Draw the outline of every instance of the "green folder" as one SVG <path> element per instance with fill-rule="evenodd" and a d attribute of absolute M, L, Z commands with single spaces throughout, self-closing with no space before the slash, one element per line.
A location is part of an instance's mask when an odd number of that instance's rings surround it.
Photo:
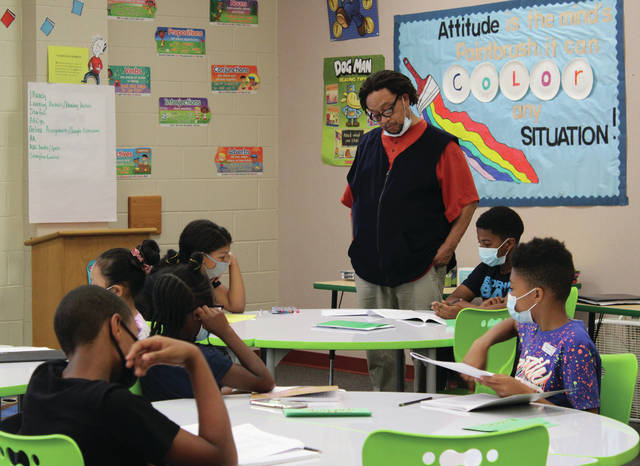
<path fill-rule="evenodd" d="M 393 328 L 393 325 L 389 324 L 376 323 L 368 322 L 357 321 L 341 320 L 333 320 L 322 323 L 319 323 L 315 326 L 325 328 L 333 328 L 346 329 L 368 331 L 387 328 Z"/>

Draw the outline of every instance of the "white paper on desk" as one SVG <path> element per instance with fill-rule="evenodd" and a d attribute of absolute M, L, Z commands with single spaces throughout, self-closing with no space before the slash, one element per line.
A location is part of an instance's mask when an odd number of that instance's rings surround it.
<path fill-rule="evenodd" d="M 410 356 L 416 359 L 435 365 L 447 368 L 454 371 L 477 378 L 484 376 L 490 376 L 494 375 L 493 373 L 483 370 L 476 368 L 465 363 L 461 363 L 440 361 L 435 360 L 414 352 L 410 352 Z"/>
<path fill-rule="evenodd" d="M 31 351 L 47 351 L 49 350 L 54 351 L 50 348 L 46 347 L 40 347 L 20 346 L 0 345 L 0 353 L 24 352 Z"/>
<path fill-rule="evenodd" d="M 241 466 L 257 466 L 277 464 L 300 460 L 318 455 L 318 453 L 310 450 L 304 450 L 304 443 L 299 440 L 273 434 L 263 431 L 248 423 L 231 427 L 238 455 L 238 464 Z M 198 436 L 198 423 L 182 426 L 182 428 Z"/>
<path fill-rule="evenodd" d="M 284 397 L 278 399 L 285 400 L 308 402 L 340 402 L 343 398 L 343 394 L 347 391 L 343 389 L 338 389 L 338 390 L 315 393 L 285 397 Z M 273 388 L 272 393 L 279 393 L 277 392 L 298 388 L 300 386 L 279 386 Z"/>
<path fill-rule="evenodd" d="M 369 315 L 369 310 L 365 309 L 322 309 L 322 316 L 365 316 Z"/>
<path fill-rule="evenodd" d="M 409 320 L 416 319 L 425 323 L 429 321 L 444 325 L 447 325 L 446 320 L 435 315 L 435 312 L 430 310 L 426 311 L 405 310 L 391 309 L 374 309 L 370 311 L 380 317 L 397 320 Z"/>
<path fill-rule="evenodd" d="M 564 393 L 566 390 L 555 390 L 557 391 L 517 394 L 505 397 L 483 393 L 459 396 L 447 396 L 421 402 L 421 405 L 428 407 L 436 407 L 464 411 L 472 411 L 484 409 L 501 407 L 520 404 L 526 404 L 558 394 Z"/>

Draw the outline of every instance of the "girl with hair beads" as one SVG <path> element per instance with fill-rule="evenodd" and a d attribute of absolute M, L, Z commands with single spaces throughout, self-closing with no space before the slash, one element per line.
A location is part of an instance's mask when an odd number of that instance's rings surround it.
<path fill-rule="evenodd" d="M 151 335 L 159 334 L 186 341 L 193 342 L 204 340 L 211 333 L 222 339 L 229 349 L 238 357 L 240 364 L 233 364 L 230 358 L 219 349 L 208 345 L 196 344 L 205 357 L 219 385 L 244 390 L 263 392 L 270 391 L 274 386 L 274 380 L 265 365 L 256 354 L 249 349 L 229 325 L 224 312 L 213 308 L 213 295 L 211 285 L 206 275 L 202 272 L 204 255 L 200 253 L 193 253 L 186 263 L 162 267 L 154 276 L 152 294 Z M 154 366 L 141 380 L 144 396 L 151 401 L 193 397 L 193 393 L 187 372 L 183 368 L 172 366 Z"/>
<path fill-rule="evenodd" d="M 144 240 L 141 244 L 130 250 L 123 248 L 113 248 L 102 253 L 96 261 L 91 270 L 91 283 L 111 291 L 126 302 L 134 317 L 138 332 L 138 339 L 149 337 L 149 328 L 144 318 L 137 309 L 134 301 L 136 296 L 143 290 L 146 278 L 152 266 L 157 265 L 160 259 L 160 252 L 157 243 L 152 240 Z"/>

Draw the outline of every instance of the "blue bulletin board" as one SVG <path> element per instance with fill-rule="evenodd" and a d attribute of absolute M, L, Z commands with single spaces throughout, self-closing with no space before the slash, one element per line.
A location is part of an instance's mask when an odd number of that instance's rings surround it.
<path fill-rule="evenodd" d="M 418 111 L 428 122 L 457 136 L 468 161 L 483 205 L 539 206 L 562 205 L 626 205 L 626 129 L 623 6 L 622 0 L 577 1 L 503 1 L 476 7 L 394 16 L 394 68 L 413 79 L 419 94 Z"/>

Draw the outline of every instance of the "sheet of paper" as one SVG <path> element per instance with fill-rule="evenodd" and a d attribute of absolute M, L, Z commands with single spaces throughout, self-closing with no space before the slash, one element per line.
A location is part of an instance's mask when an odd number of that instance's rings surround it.
<path fill-rule="evenodd" d="M 410 354 L 413 358 L 435 365 L 447 368 L 454 371 L 467 375 L 478 378 L 484 376 L 492 376 L 493 373 L 483 370 L 476 368 L 465 363 L 448 362 L 442 361 L 437 361 L 417 353 L 411 352 Z"/>
<path fill-rule="evenodd" d="M 422 406 L 440 406 L 445 408 L 469 411 L 521 404 L 525 404 L 565 392 L 565 390 L 555 390 L 557 391 L 533 393 L 517 394 L 504 397 L 483 393 L 459 396 L 448 396 L 436 398 L 432 400 L 420 402 Z"/>
<path fill-rule="evenodd" d="M 420 311 L 410 310 L 388 309 L 374 309 L 370 312 L 382 317 L 397 320 L 402 320 L 417 319 L 423 322 L 432 321 L 444 325 L 448 325 L 446 320 L 435 315 L 435 311 Z"/>
<path fill-rule="evenodd" d="M 317 455 L 317 453 L 312 451 L 304 450 L 304 443 L 300 440 L 273 434 L 260 430 L 251 424 L 247 423 L 238 425 L 232 427 L 233 436 L 238 454 L 238 463 L 242 466 L 254 466 L 274 464 L 290 461 L 296 459 L 301 459 Z M 198 424 L 183 425 L 182 428 L 195 435 L 198 435 Z"/>
<path fill-rule="evenodd" d="M 256 318 L 257 314 L 237 314 L 227 313 L 226 316 L 228 322 L 231 323 L 239 322 L 248 320 L 252 320 Z"/>
<path fill-rule="evenodd" d="M 322 309 L 322 316 L 365 316 L 369 315 L 369 310 L 365 309 Z"/>
<path fill-rule="evenodd" d="M 481 424 L 462 428 L 465 430 L 484 432 L 495 432 L 514 429 L 536 424 L 541 424 L 548 428 L 556 425 L 542 418 L 530 418 L 526 419 L 518 418 L 508 418 L 496 422 Z"/>
<path fill-rule="evenodd" d="M 88 51 L 87 47 L 48 46 L 48 81 L 51 83 L 69 83 L 80 84 L 87 70 L 87 64 L 89 60 Z"/>

